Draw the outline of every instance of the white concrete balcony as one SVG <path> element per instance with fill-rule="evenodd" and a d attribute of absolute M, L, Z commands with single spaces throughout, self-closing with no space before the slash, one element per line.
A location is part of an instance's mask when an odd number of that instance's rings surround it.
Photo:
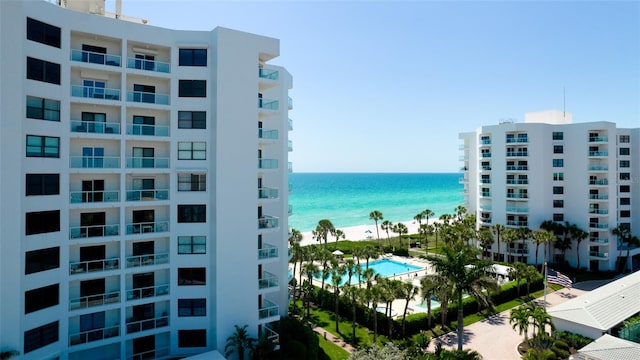
<path fill-rule="evenodd" d="M 292 152 L 293 151 L 293 147 L 292 142 L 291 140 L 288 140 L 287 145 L 288 152 Z"/>
<path fill-rule="evenodd" d="M 509 199 L 524 200 L 528 199 L 528 194 L 516 193 L 507 193 L 506 196 Z"/>
<path fill-rule="evenodd" d="M 507 185 L 516 185 L 514 186 L 521 185 L 527 185 L 529 184 L 528 179 L 507 179 L 506 182 Z"/>
<path fill-rule="evenodd" d="M 127 356 L 127 360 L 133 360 L 156 359 L 161 359 L 166 358 L 169 354 L 170 347 L 157 347 L 153 350 L 146 351 L 144 352 L 136 353 L 130 356 Z"/>
<path fill-rule="evenodd" d="M 121 56 L 116 54 L 102 53 L 95 52 L 76 49 L 71 49 L 71 60 L 77 62 L 89 63 L 101 65 L 105 65 L 119 67 L 121 66 Z"/>
<path fill-rule="evenodd" d="M 146 168 L 165 169 L 169 168 L 169 158 L 157 157 L 126 157 L 126 168 Z"/>
<path fill-rule="evenodd" d="M 589 157 L 604 157 L 608 156 L 608 151 L 589 151 L 588 154 Z"/>
<path fill-rule="evenodd" d="M 158 221 L 156 222 L 151 222 L 129 223 L 126 226 L 126 234 L 128 235 L 135 234 L 150 233 L 154 233 L 169 232 L 169 221 Z"/>
<path fill-rule="evenodd" d="M 72 310 L 82 309 L 99 306 L 116 303 L 120 302 L 120 291 L 110 291 L 104 293 L 70 298 L 69 303 L 69 309 Z"/>
<path fill-rule="evenodd" d="M 277 140 L 279 137 L 278 130 L 276 129 L 265 129 L 259 128 L 258 131 L 258 138 L 262 140 Z"/>
<path fill-rule="evenodd" d="M 169 326 L 169 317 L 166 315 L 162 315 L 157 317 L 139 320 L 135 320 L 131 319 L 131 321 L 127 320 L 126 329 L 127 327 L 127 334 L 135 333 L 139 332 Z"/>
<path fill-rule="evenodd" d="M 528 165 L 507 165 L 506 168 L 507 171 L 528 171 Z"/>
<path fill-rule="evenodd" d="M 120 156 L 70 156 L 70 168 L 97 169 L 111 169 L 120 168 Z"/>
<path fill-rule="evenodd" d="M 480 184 L 492 184 L 491 179 L 487 178 L 481 178 L 479 181 Z"/>
<path fill-rule="evenodd" d="M 278 228 L 279 224 L 279 219 L 276 217 L 265 215 L 261 216 L 263 217 L 258 218 L 258 228 L 261 229 Z"/>
<path fill-rule="evenodd" d="M 292 162 L 288 162 L 287 167 L 288 173 L 292 173 L 293 171 L 293 167 Z"/>
<path fill-rule="evenodd" d="M 127 57 L 127 68 L 131 69 L 135 69 L 153 72 L 162 73 L 170 73 L 171 64 L 169 62 L 165 61 L 150 60 L 132 57 Z"/>
<path fill-rule="evenodd" d="M 506 225 L 510 226 L 523 227 L 528 227 L 528 221 L 524 220 L 507 220 L 507 221 Z"/>
<path fill-rule="evenodd" d="M 125 259 L 127 268 L 158 265 L 169 263 L 169 253 L 156 253 L 154 254 L 149 254 L 134 256 L 130 256 Z"/>
<path fill-rule="evenodd" d="M 293 109 L 293 99 L 290 97 L 288 97 L 287 101 L 288 109 L 291 110 Z"/>
<path fill-rule="evenodd" d="M 608 223 L 596 223 L 593 222 L 589 223 L 589 228 L 594 229 L 607 229 L 609 228 Z"/>
<path fill-rule="evenodd" d="M 279 251 L 277 247 L 267 243 L 263 243 L 262 248 L 258 249 L 258 259 L 260 260 L 273 259 L 278 258 L 279 254 Z"/>
<path fill-rule="evenodd" d="M 111 100 L 120 101 L 120 89 L 101 87 L 91 86 L 75 85 L 71 85 L 71 97 L 77 97 L 95 99 Z"/>
<path fill-rule="evenodd" d="M 121 225 L 117 224 L 95 225 L 72 227 L 69 228 L 69 239 L 76 239 L 94 237 L 103 237 L 118 236 L 120 232 L 119 231 L 119 226 Z"/>
<path fill-rule="evenodd" d="M 514 206 L 507 206 L 506 211 L 506 212 L 511 213 L 528 213 L 529 211 L 528 207 Z"/>
<path fill-rule="evenodd" d="M 277 100 L 268 99 L 262 98 L 258 98 L 258 108 L 262 110 L 270 110 L 277 111 L 279 108 L 279 101 Z"/>
<path fill-rule="evenodd" d="M 274 303 L 266 299 L 262 299 L 262 306 L 258 309 L 259 320 L 272 321 L 279 320 L 279 307 Z"/>
<path fill-rule="evenodd" d="M 159 125 L 134 124 L 133 124 L 127 124 L 127 135 L 155 136 L 160 137 L 165 137 L 169 136 L 169 126 Z"/>
<path fill-rule="evenodd" d="M 266 271 L 263 271 L 260 279 L 258 279 L 258 290 L 277 288 L 279 285 L 279 283 L 278 279 L 275 275 L 270 273 Z"/>
<path fill-rule="evenodd" d="M 120 123 L 112 122 L 100 122 L 90 121 L 70 120 L 70 131 L 74 133 L 101 134 L 120 134 Z"/>
<path fill-rule="evenodd" d="M 272 188 L 268 188 L 264 187 L 258 189 L 258 198 L 261 199 L 277 199 L 278 197 L 278 189 Z"/>
<path fill-rule="evenodd" d="M 258 161 L 258 168 L 261 169 L 277 169 L 278 167 L 278 159 L 269 159 L 259 158 Z"/>
<path fill-rule="evenodd" d="M 512 151 L 506 153 L 506 157 L 527 157 L 529 156 L 528 151 Z"/>
<path fill-rule="evenodd" d="M 594 251 L 590 251 L 589 255 L 590 255 L 591 258 L 594 258 L 605 259 L 609 257 L 609 253 L 607 252 Z"/>
<path fill-rule="evenodd" d="M 170 94 L 156 93 L 137 91 L 127 91 L 127 101 L 130 102 L 141 103 L 154 104 L 165 105 L 169 105 Z"/>
<path fill-rule="evenodd" d="M 608 209 L 589 209 L 589 214 L 602 215 L 608 215 Z"/>
<path fill-rule="evenodd" d="M 108 327 L 86 331 L 74 333 L 69 335 L 69 346 L 73 346 L 82 344 L 90 342 L 98 341 L 111 338 L 116 337 L 120 335 L 120 325 L 114 325 Z"/>
<path fill-rule="evenodd" d="M 291 131 L 293 130 L 293 120 L 289 118 L 288 119 L 288 130 Z"/>
<path fill-rule="evenodd" d="M 603 143 L 608 142 L 608 137 L 606 136 L 590 136 L 589 138 L 589 142 L 594 143 Z"/>
<path fill-rule="evenodd" d="M 274 345 L 275 343 L 275 350 L 277 350 L 280 348 L 279 339 L 279 335 L 271 325 L 272 323 L 268 324 L 266 324 L 263 328 L 268 340 L 270 340 Z"/>
<path fill-rule="evenodd" d="M 608 179 L 591 179 L 593 180 L 589 180 L 589 185 L 598 186 L 608 186 Z"/>
<path fill-rule="evenodd" d="M 167 295 L 169 294 L 170 285 L 167 283 L 153 286 L 145 287 L 130 289 L 126 291 L 126 295 L 127 301 L 149 298 Z"/>
<path fill-rule="evenodd" d="M 607 237 L 590 237 L 588 242 L 600 244 L 604 244 L 605 245 L 609 243 L 609 238 Z"/>
<path fill-rule="evenodd" d="M 94 203 L 119 202 L 119 194 L 120 192 L 116 190 L 110 191 L 70 191 L 70 204 L 83 203 Z"/>
<path fill-rule="evenodd" d="M 482 152 L 481 154 L 481 158 L 491 158 L 491 152 Z"/>
<path fill-rule="evenodd" d="M 608 200 L 608 194 L 589 194 L 589 200 Z"/>
<path fill-rule="evenodd" d="M 113 258 L 96 260 L 75 262 L 69 262 L 69 271 L 70 275 L 82 274 L 86 273 L 101 272 L 119 269 L 119 257 L 115 257 Z"/>
<path fill-rule="evenodd" d="M 126 201 L 146 201 L 169 200 L 169 189 L 146 189 L 144 190 L 127 190 L 126 195 Z"/>

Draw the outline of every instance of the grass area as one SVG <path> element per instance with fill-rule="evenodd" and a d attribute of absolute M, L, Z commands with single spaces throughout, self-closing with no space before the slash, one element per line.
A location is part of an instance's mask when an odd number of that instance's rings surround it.
<path fill-rule="evenodd" d="M 320 334 L 318 334 L 319 344 L 326 354 L 331 360 L 343 360 L 348 358 L 349 354 L 348 352 L 332 342 L 324 339 Z"/>
<path fill-rule="evenodd" d="M 331 312 L 324 310 L 312 308 L 310 321 L 318 326 L 323 328 L 334 335 L 357 347 L 364 344 L 369 344 L 373 343 L 373 335 L 368 328 L 356 324 L 356 338 L 352 340 L 352 322 L 348 321 L 346 317 L 341 317 L 339 323 L 338 327 L 340 331 L 336 333 L 335 324 L 335 315 Z M 382 336 L 378 333 L 378 343 L 383 346 L 386 342 L 386 337 Z"/>

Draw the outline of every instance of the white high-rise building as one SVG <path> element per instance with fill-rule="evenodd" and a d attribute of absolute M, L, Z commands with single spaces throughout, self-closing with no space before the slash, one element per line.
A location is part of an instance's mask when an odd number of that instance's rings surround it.
<path fill-rule="evenodd" d="M 589 234 L 579 244 L 574 240 L 566 253 L 566 259 L 570 265 L 592 270 L 615 270 L 619 255 L 626 256 L 627 250 L 612 233 L 612 229 L 621 226 L 630 228 L 633 234 L 640 237 L 640 135 L 640 128 L 628 129 L 617 128 L 613 122 L 572 123 L 572 114 L 561 111 L 544 111 L 526 114 L 524 124 L 506 120 L 497 125 L 484 126 L 473 132 L 461 133 L 461 154 L 465 205 L 470 213 L 476 214 L 478 226 L 490 227 L 499 224 L 512 228 L 527 227 L 536 231 L 544 221 L 575 224 Z M 489 251 L 504 261 L 504 253 L 528 264 L 542 264 L 545 260 L 542 245 L 536 258 L 535 243 L 529 240 L 522 245 L 519 241 L 509 244 L 495 242 Z M 552 247 L 551 253 L 547 255 L 549 261 L 561 261 L 561 251 Z M 630 250 L 637 268 L 640 248 Z"/>
<path fill-rule="evenodd" d="M 221 28 L 210 31 L 182 31 L 153 27 L 144 20 L 104 12 L 104 0 L 65 0 L 57 4 L 44 1 L 2 0 L 0 10 L 0 351 L 17 350 L 23 359 L 140 359 L 184 356 L 223 349 L 235 326 L 247 325 L 248 334 L 256 339 L 262 331 L 277 342 L 277 322 L 286 315 L 289 298 L 287 286 L 288 184 L 291 121 L 288 117 L 292 76 L 283 68 L 268 63 L 280 54 L 277 39 Z"/>

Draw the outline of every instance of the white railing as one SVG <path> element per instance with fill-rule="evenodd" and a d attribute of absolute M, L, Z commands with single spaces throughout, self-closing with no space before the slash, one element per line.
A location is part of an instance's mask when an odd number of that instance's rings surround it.
<path fill-rule="evenodd" d="M 114 258 L 88 261 L 74 262 L 69 263 L 69 271 L 70 275 L 89 272 L 98 272 L 119 269 L 119 258 Z"/>
<path fill-rule="evenodd" d="M 69 228 L 70 234 L 69 233 L 70 239 L 85 238 L 92 237 L 115 236 L 119 236 L 119 224 L 112 224 L 108 225 L 97 225 L 87 226 L 71 227 Z"/>
<path fill-rule="evenodd" d="M 159 221 L 157 222 L 151 222 L 133 223 L 127 224 L 126 231 L 126 235 L 135 234 L 145 233 L 166 232 L 169 230 L 169 221 Z"/>
<path fill-rule="evenodd" d="M 127 300 L 133 300 L 152 297 L 165 295 L 169 294 L 169 284 L 163 284 L 159 285 L 132 289 L 126 292 L 127 296 Z"/>
<path fill-rule="evenodd" d="M 118 291 L 111 292 L 86 296 L 79 297 L 75 298 L 71 298 L 69 302 L 69 306 L 70 310 L 82 309 L 85 308 L 99 306 L 107 304 L 116 303 L 120 302 L 120 292 Z"/>
<path fill-rule="evenodd" d="M 114 337 L 119 336 L 119 332 L 120 328 L 119 325 L 115 325 L 109 327 L 85 331 L 72 334 L 69 335 L 69 346 L 73 346 L 89 342 L 97 341 Z"/>
<path fill-rule="evenodd" d="M 157 253 L 155 254 L 150 254 L 126 257 L 126 267 L 128 268 L 133 267 L 148 266 L 152 265 L 165 264 L 169 262 L 169 253 Z"/>

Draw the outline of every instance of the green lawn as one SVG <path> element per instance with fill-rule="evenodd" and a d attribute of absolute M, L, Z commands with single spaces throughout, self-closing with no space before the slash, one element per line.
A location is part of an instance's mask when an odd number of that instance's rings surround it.
<path fill-rule="evenodd" d="M 318 334 L 319 344 L 320 346 L 331 360 L 343 360 L 348 358 L 349 354 L 348 352 L 332 342 L 324 339 L 322 335 Z"/>

